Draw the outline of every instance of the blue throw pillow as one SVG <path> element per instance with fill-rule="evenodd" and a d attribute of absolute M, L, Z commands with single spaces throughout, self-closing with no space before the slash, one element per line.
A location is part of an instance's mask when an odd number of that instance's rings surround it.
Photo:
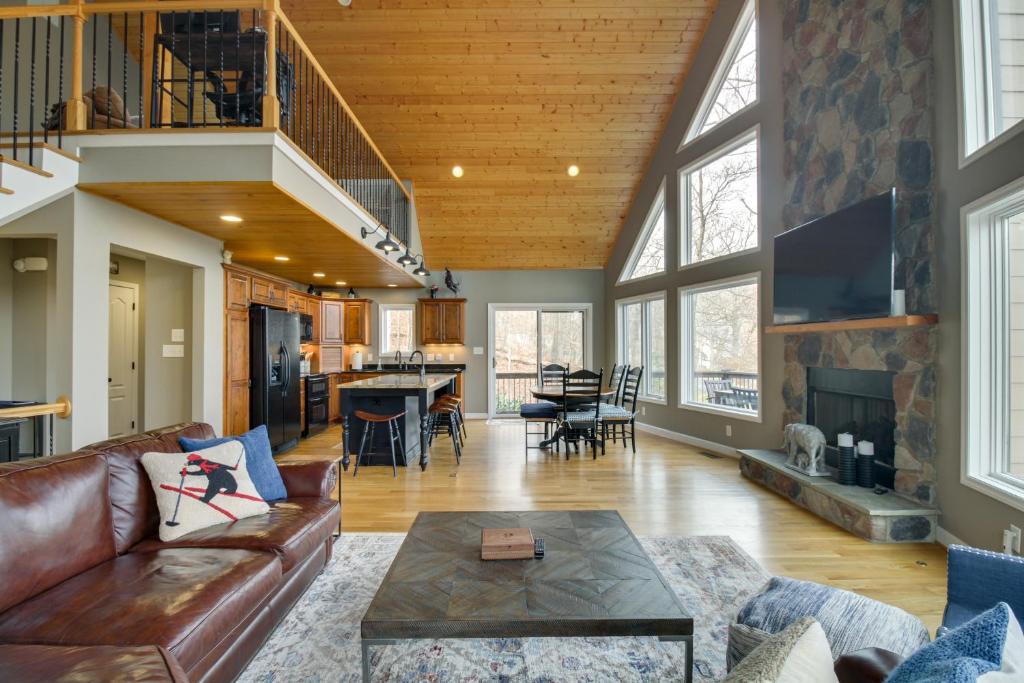
<path fill-rule="evenodd" d="M 992 672 L 1020 672 L 1020 629 L 1010 608 L 1005 602 L 999 604 L 923 647 L 899 665 L 885 683 L 973 683 L 990 679 L 985 674 Z M 1013 676 L 998 680 L 1021 680 Z"/>
<path fill-rule="evenodd" d="M 261 425 L 240 436 L 224 437 L 204 440 L 179 437 L 179 443 L 184 451 L 198 451 L 231 441 L 239 441 L 243 445 L 248 473 L 255 487 L 264 500 L 273 501 L 287 498 L 287 492 L 273 457 L 268 435 L 265 425 Z"/>

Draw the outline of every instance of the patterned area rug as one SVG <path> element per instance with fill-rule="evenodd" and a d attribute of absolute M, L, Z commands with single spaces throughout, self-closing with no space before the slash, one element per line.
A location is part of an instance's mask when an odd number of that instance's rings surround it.
<path fill-rule="evenodd" d="M 411 641 L 372 650 L 373 681 L 401 682 L 470 683 L 487 681 L 543 683 L 558 681 L 682 681 L 686 655 L 682 642 L 662 643 L 653 638 L 530 639 Z M 321 682 L 361 681 L 359 622 L 405 536 L 401 534 L 345 534 L 336 545 L 333 561 L 307 591 L 238 680 L 244 683 Z M 695 680 L 716 680 L 724 676 L 727 625 L 742 605 L 768 581 L 768 573 L 728 537 L 710 536 L 702 537 L 641 537 L 644 547 L 695 620 Z"/>

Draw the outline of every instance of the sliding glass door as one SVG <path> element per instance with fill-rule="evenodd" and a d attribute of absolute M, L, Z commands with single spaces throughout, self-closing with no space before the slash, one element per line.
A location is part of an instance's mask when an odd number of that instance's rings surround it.
<path fill-rule="evenodd" d="M 530 389 L 536 385 L 540 368 L 553 363 L 575 370 L 588 366 L 591 361 L 592 313 L 590 304 L 568 305 L 524 304 L 490 304 L 489 309 L 489 348 L 491 352 L 491 366 L 489 378 L 489 412 L 491 416 L 518 416 L 520 404 L 533 400 Z"/>

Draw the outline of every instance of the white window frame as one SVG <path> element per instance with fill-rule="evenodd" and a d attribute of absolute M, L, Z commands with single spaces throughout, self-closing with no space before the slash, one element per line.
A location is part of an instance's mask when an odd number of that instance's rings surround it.
<path fill-rule="evenodd" d="M 682 140 L 677 148 L 677 153 L 696 140 L 703 138 L 746 111 L 757 105 L 760 97 L 760 72 L 761 60 L 760 50 L 761 32 L 757 26 L 756 47 L 758 69 L 754 100 L 705 131 L 700 132 L 720 92 L 725 79 L 737 55 L 750 26 L 757 23 L 756 0 L 747 0 L 740 12 L 730 34 L 724 50 L 720 56 L 712 75 L 705 89 L 698 107 Z"/>
<path fill-rule="evenodd" d="M 742 420 L 762 423 L 764 410 L 763 335 L 761 310 L 762 298 L 761 273 L 757 271 L 736 276 L 679 287 L 678 291 L 679 307 L 680 370 L 679 379 L 679 407 L 688 410 L 726 416 Z M 756 323 L 758 332 L 757 337 L 757 368 L 759 395 L 757 413 L 729 407 L 704 404 L 693 399 L 692 394 L 693 355 L 692 351 L 693 337 L 692 321 L 693 317 L 693 295 L 748 284 L 757 285 Z"/>
<path fill-rule="evenodd" d="M 714 263 L 759 252 L 761 248 L 762 208 L 761 172 L 762 166 L 762 149 L 759 123 L 739 135 L 727 141 L 680 169 L 677 174 L 677 180 L 679 191 L 679 232 L 678 271 L 701 267 Z M 691 229 L 690 224 L 690 206 L 689 175 L 700 168 L 705 166 L 751 142 L 756 142 L 757 152 L 757 201 L 756 242 L 755 246 L 735 252 L 699 261 L 689 262 Z"/>
<path fill-rule="evenodd" d="M 667 290 L 655 292 L 615 300 L 616 312 L 615 318 L 616 330 L 616 359 L 618 364 L 626 364 L 625 349 L 624 319 L 623 312 L 624 307 L 631 304 L 641 304 L 641 355 L 645 371 L 638 394 L 638 400 L 643 402 L 661 405 L 668 405 L 668 358 L 667 351 L 668 313 Z M 650 323 L 646 304 L 653 301 L 662 301 L 665 320 L 665 339 L 662 340 L 666 350 L 665 359 L 666 380 L 665 385 L 665 396 L 657 396 L 649 393 L 650 367 L 650 350 L 651 346 Z"/>
<path fill-rule="evenodd" d="M 962 340 L 962 444 L 961 483 L 1020 510 L 1024 510 L 1024 481 L 1001 473 L 1010 453 L 1010 394 L 1009 383 L 1010 305 L 1008 288 L 1003 285 L 1009 276 L 1009 249 L 1006 222 L 1009 217 L 1024 211 L 1024 177 L 962 208 L 961 225 L 962 276 L 961 280 Z"/>
<path fill-rule="evenodd" d="M 393 354 L 397 351 L 404 353 L 410 353 L 415 350 L 417 346 L 416 339 L 417 335 L 416 322 L 416 305 L 405 303 L 390 303 L 388 304 L 379 304 L 378 317 L 378 329 L 380 344 L 378 354 L 382 356 L 385 354 Z M 387 314 L 391 311 L 411 311 L 412 335 L 411 333 L 412 348 L 408 349 L 394 349 L 386 348 L 388 336 L 386 328 L 387 326 Z"/>
<path fill-rule="evenodd" d="M 994 90 L 992 61 L 996 49 L 991 42 L 991 33 L 987 28 L 993 22 L 987 0 L 955 0 L 956 81 L 959 113 L 958 124 L 959 165 L 961 169 L 998 147 L 1024 130 L 1024 119 L 997 135 L 992 135 L 996 125 L 996 114 L 994 105 L 989 96 Z"/>
<path fill-rule="evenodd" d="M 665 246 L 664 266 L 661 271 L 647 275 L 630 278 L 626 275 L 633 270 L 646 245 L 657 219 L 659 213 L 664 213 L 666 209 L 665 192 L 665 185 L 664 180 L 659 188 L 653 201 L 645 217 L 642 228 L 631 250 L 616 284 L 633 283 L 664 276 L 668 271 L 668 251 L 667 246 L 668 230 L 667 213 L 663 219 L 663 223 Z"/>

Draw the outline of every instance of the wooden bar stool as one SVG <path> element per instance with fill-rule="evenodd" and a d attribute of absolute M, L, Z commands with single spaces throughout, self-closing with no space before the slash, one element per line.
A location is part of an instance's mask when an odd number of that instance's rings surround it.
<path fill-rule="evenodd" d="M 405 411 L 388 415 L 382 415 L 360 410 L 354 412 L 356 418 L 363 420 L 365 423 L 359 449 L 354 468 L 353 476 L 357 476 L 359 464 L 363 456 L 368 432 L 371 448 L 373 448 L 373 439 L 376 423 L 386 423 L 389 431 L 389 441 L 393 470 L 393 477 L 397 477 L 397 466 L 395 444 L 397 440 L 399 451 L 405 458 L 405 452 L 401 437 L 401 431 L 398 419 L 405 415 Z"/>
<path fill-rule="evenodd" d="M 435 435 L 445 432 L 451 437 L 456 457 L 457 464 L 461 464 L 461 447 L 458 423 L 458 413 L 457 408 L 452 402 L 438 399 L 428 408 L 428 427 L 430 444 Z"/>
<path fill-rule="evenodd" d="M 456 422 L 456 431 L 459 436 L 460 444 L 464 445 L 466 433 L 464 416 L 462 410 L 462 402 L 461 397 L 451 394 L 445 394 L 437 399 L 437 401 L 451 406 L 454 410 L 452 417 Z"/>

